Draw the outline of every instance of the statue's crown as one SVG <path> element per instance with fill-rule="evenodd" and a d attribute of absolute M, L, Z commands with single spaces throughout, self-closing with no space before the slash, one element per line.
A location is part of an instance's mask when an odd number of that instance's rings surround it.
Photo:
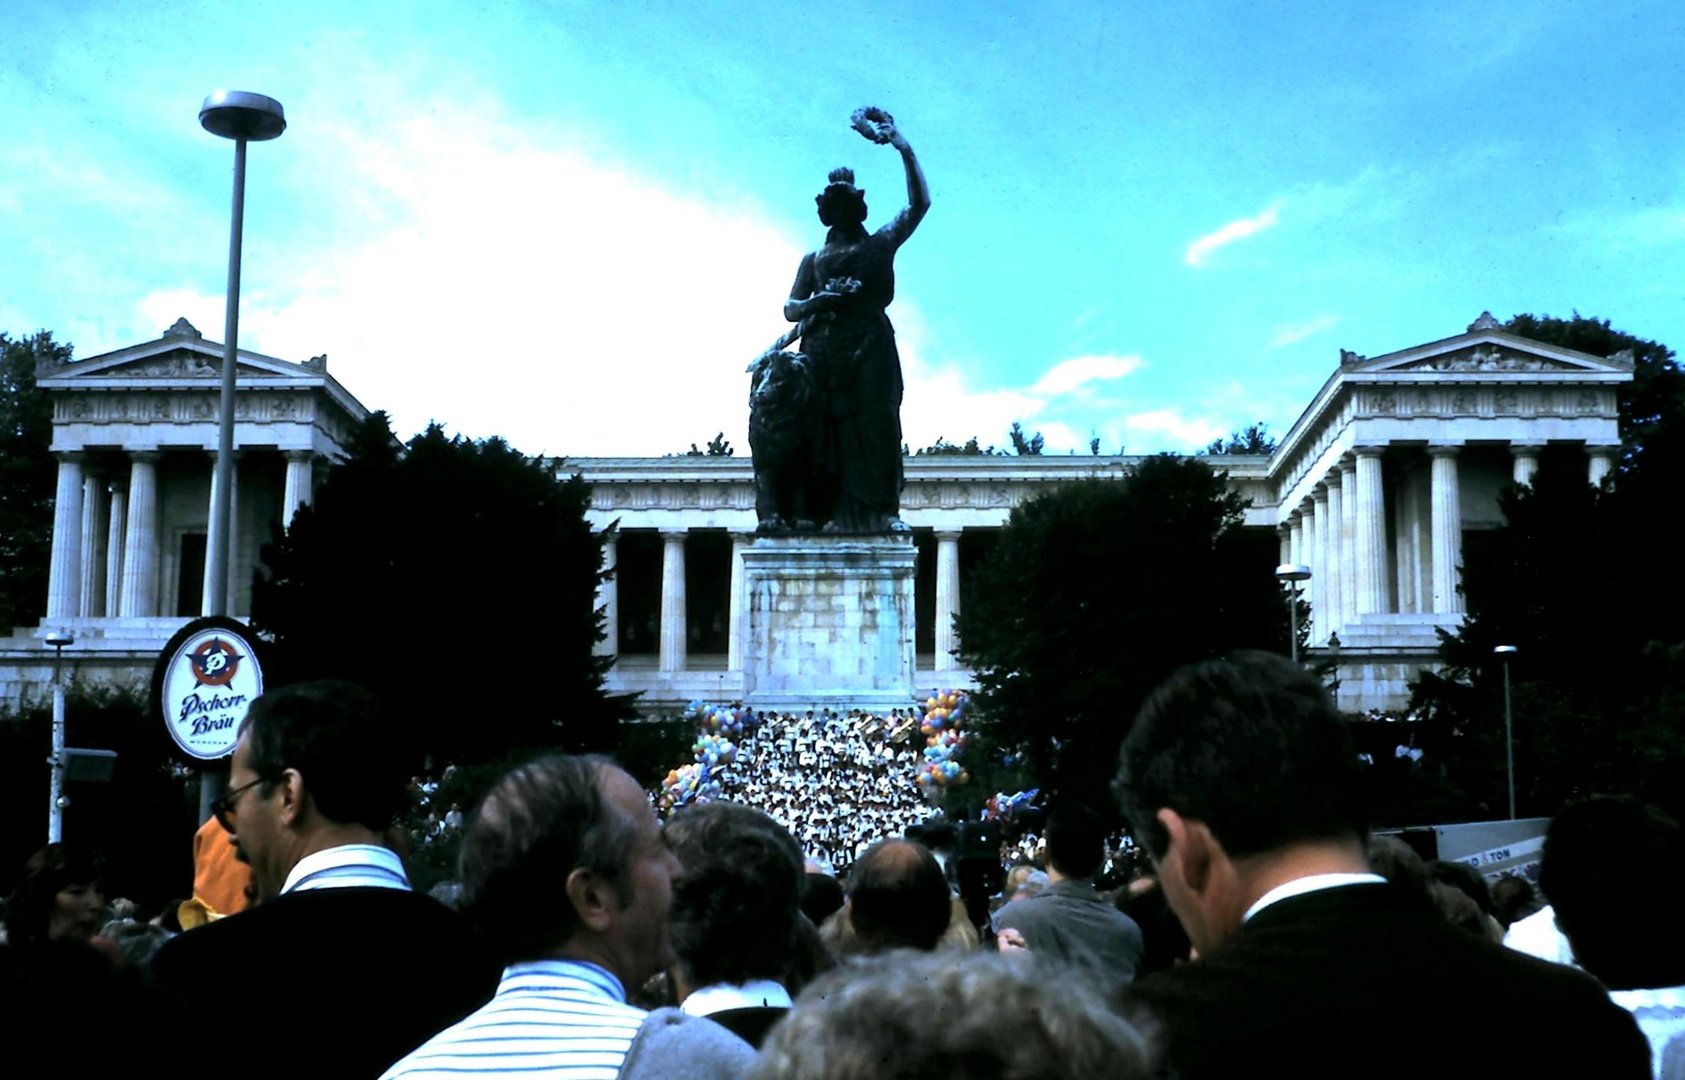
<path fill-rule="evenodd" d="M 847 167 L 839 167 L 830 171 L 828 181 L 833 184 L 842 183 L 852 186 L 855 182 L 855 175 L 852 169 Z"/>

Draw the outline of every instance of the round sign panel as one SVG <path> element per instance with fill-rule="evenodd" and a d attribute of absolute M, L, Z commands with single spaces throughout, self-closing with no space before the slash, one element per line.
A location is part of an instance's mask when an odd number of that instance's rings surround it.
<path fill-rule="evenodd" d="M 238 741 L 239 729 L 251 704 L 264 691 L 261 670 L 243 626 L 230 619 L 206 619 L 191 624 L 173 639 L 162 658 L 158 682 L 159 704 L 170 735 L 182 752 L 201 760 L 214 760 L 230 755 Z"/>

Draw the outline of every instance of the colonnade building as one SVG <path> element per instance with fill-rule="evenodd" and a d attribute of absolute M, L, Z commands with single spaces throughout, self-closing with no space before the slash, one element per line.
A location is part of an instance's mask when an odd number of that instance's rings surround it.
<path fill-rule="evenodd" d="M 1438 628 L 1456 628 L 1464 617 L 1459 575 L 1465 547 L 1486 542 L 1501 520 L 1498 497 L 1507 484 L 1528 483 L 1540 468 L 1575 469 L 1596 485 L 1610 477 L 1618 454 L 1617 391 L 1633 377 L 1630 356 L 1600 358 L 1506 334 L 1484 313 L 1463 334 L 1370 358 L 1347 352 L 1271 455 L 1212 458 L 1247 504 L 1245 524 L 1276 533 L 1280 562 L 1309 565 L 1310 644 L 1339 664 L 1341 705 L 1347 709 L 1398 708 L 1416 671 L 1437 661 Z M 51 665 L 42 638 L 56 628 L 76 633 L 84 678 L 143 678 L 168 636 L 201 608 L 221 350 L 182 320 L 159 340 L 70 364 L 39 380 L 54 402 L 54 450 L 60 462 L 48 615 L 39 625 L 0 642 L 0 695 L 14 699 L 44 682 Z M 743 694 L 746 627 L 743 551 L 755 541 L 753 467 L 746 457 L 566 458 L 557 473 L 581 474 L 591 487 L 593 528 L 617 526 L 604 564 L 616 568 L 598 597 L 607 617 L 612 690 L 642 692 L 651 711 L 696 699 L 729 701 Z M 953 625 L 969 573 L 1020 501 L 1073 479 L 1122 476 L 1139 458 L 1120 456 L 915 456 L 907 459 L 902 511 L 917 546 L 915 663 L 919 686 L 965 686 L 973 676 L 959 664 Z M 237 613 L 249 610 L 251 577 L 273 524 L 290 519 L 366 410 L 326 373 L 324 357 L 300 365 L 242 351 L 238 381 L 237 551 L 230 594 Z"/>

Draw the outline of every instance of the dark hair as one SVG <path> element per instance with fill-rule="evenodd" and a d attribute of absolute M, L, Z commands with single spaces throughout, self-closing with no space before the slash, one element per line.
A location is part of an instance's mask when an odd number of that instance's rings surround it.
<path fill-rule="evenodd" d="M 1088 807 L 1074 804 L 1061 807 L 1050 815 L 1045 828 L 1048 863 L 1060 873 L 1069 878 L 1090 879 L 1098 873 L 1104 863 L 1106 828 L 1100 817 Z"/>
<path fill-rule="evenodd" d="M 1428 877 L 1424 862 L 1419 852 L 1399 837 L 1391 835 L 1375 835 L 1368 838 L 1366 854 L 1371 870 L 1393 884 L 1405 888 L 1418 897 L 1426 897 L 1428 889 Z"/>
<path fill-rule="evenodd" d="M 842 908 L 844 901 L 843 886 L 832 875 L 810 871 L 805 874 L 801 908 L 805 916 L 816 926 L 821 925 L 830 915 Z"/>
<path fill-rule="evenodd" d="M 829 173 L 829 185 L 815 199 L 820 220 L 826 227 L 859 228 L 867 218 L 867 207 L 864 190 L 855 187 L 853 170 L 840 166 Z"/>
<path fill-rule="evenodd" d="M 1525 878 L 1513 873 L 1506 873 L 1491 885 L 1491 894 L 1499 913 L 1499 920 L 1506 927 L 1522 918 L 1539 910 L 1540 905 L 1533 885 Z"/>
<path fill-rule="evenodd" d="M 35 852 L 26 862 L 23 874 L 6 904 L 5 919 L 8 943 L 15 946 L 45 941 L 57 894 L 64 889 L 80 885 L 104 884 L 105 860 L 97 851 L 72 844 L 52 843 Z"/>
<path fill-rule="evenodd" d="M 1498 910 L 1486 880 L 1476 869 L 1464 863 L 1441 860 L 1434 860 L 1424 865 L 1428 882 L 1445 884 L 1463 893 L 1479 907 L 1482 915 L 1498 919 Z"/>
<path fill-rule="evenodd" d="M 605 771 L 619 767 L 603 756 L 551 755 L 513 768 L 493 784 L 466 827 L 460 852 L 461 910 L 476 925 L 499 960 L 505 963 L 541 958 L 566 943 L 580 923 L 566 892 L 567 879 L 574 869 L 585 868 L 613 882 L 623 907 L 629 904 L 628 867 L 636 837 L 636 825 L 604 799 L 600 781 Z"/>
<path fill-rule="evenodd" d="M 782 980 L 792 955 L 805 872 L 801 849 L 784 827 L 759 810 L 728 802 L 713 802 L 676 813 L 665 826 L 666 840 L 684 869 L 673 890 L 669 921 L 673 948 L 697 987 L 723 983 L 740 984 L 756 978 Z"/>
<path fill-rule="evenodd" d="M 1685 830 L 1663 811 L 1628 796 L 1599 796 L 1567 806 L 1551 823 L 1545 839 L 1539 885 L 1555 912 L 1557 924 L 1570 941 L 1577 962 L 1613 991 L 1685 984 L 1685 932 L 1665 916 L 1667 906 L 1679 898 L 1685 872 Z"/>
<path fill-rule="evenodd" d="M 1205 824 L 1232 858 L 1274 851 L 1299 841 L 1347 838 L 1362 840 L 1368 831 L 1362 777 L 1346 725 L 1317 677 L 1283 656 L 1260 652 L 1240 652 L 1226 658 L 1185 666 L 1154 690 L 1143 704 L 1122 747 L 1114 790 L 1135 830 L 1155 858 L 1163 856 L 1169 840 L 1155 813 L 1163 807 Z"/>
<path fill-rule="evenodd" d="M 874 844 L 851 868 L 848 891 L 852 927 L 860 949 L 871 953 L 904 946 L 927 951 L 935 948 L 947 928 L 951 915 L 951 896 L 943 870 L 930 850 L 917 842 L 893 839 Z"/>
<path fill-rule="evenodd" d="M 265 784 L 259 789 L 266 797 L 287 769 L 297 770 L 316 810 L 330 822 L 359 824 L 378 832 L 387 828 L 407 803 L 406 778 L 394 731 L 377 697 L 366 689 L 348 682 L 325 680 L 302 683 L 267 692 L 253 702 L 241 728 L 248 741 L 249 766 Z"/>

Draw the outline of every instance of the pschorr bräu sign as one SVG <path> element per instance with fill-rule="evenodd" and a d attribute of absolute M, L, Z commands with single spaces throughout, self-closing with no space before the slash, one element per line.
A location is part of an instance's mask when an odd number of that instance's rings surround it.
<path fill-rule="evenodd" d="M 241 725 L 252 702 L 263 692 L 262 672 L 244 624 L 228 618 L 207 618 L 193 621 L 176 634 L 162 654 L 154 679 L 158 703 L 171 738 L 184 753 L 199 760 L 215 760 L 231 754 L 237 742 Z"/>

